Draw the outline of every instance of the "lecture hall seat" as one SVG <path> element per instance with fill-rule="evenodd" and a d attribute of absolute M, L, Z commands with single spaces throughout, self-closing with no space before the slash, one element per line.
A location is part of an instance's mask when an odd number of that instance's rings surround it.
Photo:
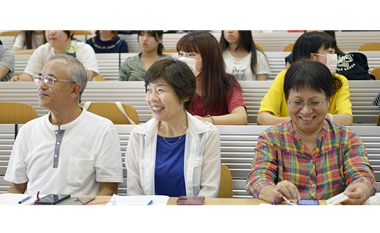
<path fill-rule="evenodd" d="M 11 102 L 0 102 L 0 124 L 24 124 L 31 120 L 36 118 L 38 117 L 35 108 L 28 104 L 23 103 Z"/>

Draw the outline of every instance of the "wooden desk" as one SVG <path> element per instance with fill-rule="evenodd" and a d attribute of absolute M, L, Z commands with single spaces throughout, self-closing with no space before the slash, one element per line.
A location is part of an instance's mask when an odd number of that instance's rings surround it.
<path fill-rule="evenodd" d="M 258 205 L 261 203 L 268 203 L 264 201 L 259 199 L 247 198 L 249 199 L 241 198 L 206 198 L 204 202 L 204 205 Z M 96 196 L 96 197 L 92 202 L 96 205 L 106 205 L 109 200 L 110 200 L 111 196 Z M 178 198 L 179 197 L 170 197 L 168 201 L 167 205 L 177 205 L 176 202 Z M 326 205 L 326 201 L 324 200 L 319 200 L 319 204 L 322 205 Z M 73 195 L 73 197 L 84 197 L 81 195 Z"/>
<path fill-rule="evenodd" d="M 243 198 L 206 198 L 204 202 L 204 205 L 260 205 L 261 203 L 265 204 L 269 204 L 268 203 L 262 200 L 258 199 L 248 198 L 249 199 Z M 176 205 L 177 197 L 170 197 L 168 202 L 167 205 Z M 326 201 L 324 200 L 319 200 L 319 205 L 326 205 Z M 285 202 L 282 203 L 285 204 Z"/>

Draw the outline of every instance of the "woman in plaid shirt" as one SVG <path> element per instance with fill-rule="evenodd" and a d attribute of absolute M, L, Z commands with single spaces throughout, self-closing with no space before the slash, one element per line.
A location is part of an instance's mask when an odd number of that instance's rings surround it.
<path fill-rule="evenodd" d="M 343 192 L 350 198 L 342 204 L 363 204 L 367 198 L 376 193 L 376 183 L 373 170 L 370 165 L 363 143 L 356 133 L 349 128 L 334 122 L 326 117 L 330 102 L 330 98 L 339 87 L 339 83 L 334 83 L 332 75 L 328 68 L 320 62 L 307 59 L 301 59 L 291 65 L 285 76 L 284 91 L 288 106 L 290 120 L 286 122 L 270 127 L 261 134 L 257 142 L 256 153 L 251 166 L 251 171 L 247 179 L 246 191 L 251 195 L 269 202 L 279 203 L 283 201 L 282 197 L 302 199 L 328 199 Z"/>

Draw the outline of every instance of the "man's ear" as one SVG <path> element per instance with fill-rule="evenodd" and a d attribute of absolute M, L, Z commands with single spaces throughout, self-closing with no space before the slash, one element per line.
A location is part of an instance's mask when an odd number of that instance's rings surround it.
<path fill-rule="evenodd" d="M 71 94 L 71 98 L 75 98 L 78 97 L 79 93 L 81 89 L 81 84 L 79 83 L 74 83 L 73 88 Z"/>

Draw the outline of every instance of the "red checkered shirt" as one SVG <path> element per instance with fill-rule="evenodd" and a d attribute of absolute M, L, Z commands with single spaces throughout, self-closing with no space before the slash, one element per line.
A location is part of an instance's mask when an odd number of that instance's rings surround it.
<path fill-rule="evenodd" d="M 298 189 L 302 199 L 328 199 L 344 191 L 348 185 L 359 182 L 367 184 L 373 195 L 376 191 L 376 183 L 373 170 L 369 163 L 366 150 L 362 141 L 359 137 L 353 130 L 342 125 L 337 124 L 325 119 L 321 130 L 317 138 L 317 142 L 313 152 L 311 154 L 304 143 L 300 139 L 296 133 L 290 121 L 271 127 L 264 131 L 258 139 L 255 156 L 251 165 L 251 171 L 247 179 L 246 189 L 249 194 L 258 199 L 260 190 L 267 185 L 274 185 L 284 180 L 291 181 Z"/>

